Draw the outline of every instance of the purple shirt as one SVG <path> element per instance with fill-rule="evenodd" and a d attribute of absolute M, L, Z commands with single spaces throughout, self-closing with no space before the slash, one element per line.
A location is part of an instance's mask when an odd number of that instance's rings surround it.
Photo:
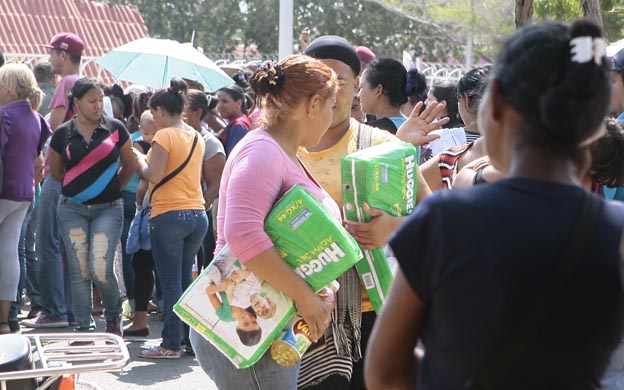
<path fill-rule="evenodd" d="M 50 134 L 50 130 L 46 122 L 37 112 L 32 110 L 28 102 L 23 100 L 10 103 L 1 107 L 2 113 L 2 125 L 0 129 L 0 144 L 2 155 L 4 181 L 0 198 L 15 201 L 32 201 L 34 194 L 34 163 Z"/>

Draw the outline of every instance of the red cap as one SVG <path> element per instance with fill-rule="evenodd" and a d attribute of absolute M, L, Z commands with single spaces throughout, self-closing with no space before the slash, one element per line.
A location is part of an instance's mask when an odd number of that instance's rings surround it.
<path fill-rule="evenodd" d="M 367 47 L 363 46 L 359 46 L 355 48 L 358 57 L 362 63 L 367 64 L 375 60 L 376 56 L 372 50 Z"/>
<path fill-rule="evenodd" d="M 50 49 L 54 49 L 63 50 L 67 52 L 78 56 L 82 56 L 85 47 L 84 43 L 81 38 L 74 34 L 70 33 L 60 33 L 53 37 L 50 44 L 42 46 Z"/>

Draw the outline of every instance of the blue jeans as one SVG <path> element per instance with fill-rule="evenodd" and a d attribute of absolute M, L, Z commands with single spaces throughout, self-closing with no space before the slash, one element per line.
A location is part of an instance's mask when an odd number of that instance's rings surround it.
<path fill-rule="evenodd" d="M 73 308 L 69 273 L 67 267 L 63 267 L 63 255 L 64 249 L 60 240 L 57 219 L 57 206 L 62 187 L 61 183 L 55 180 L 49 174 L 43 182 L 40 197 L 40 202 L 37 212 L 36 252 L 39 263 L 39 288 L 44 314 L 56 319 L 66 320 L 68 315 L 72 313 Z"/>
<path fill-rule="evenodd" d="M 39 264 L 35 250 L 36 250 L 35 239 L 37 229 L 36 222 L 38 207 L 36 209 L 33 204 L 32 212 L 29 213 L 25 219 L 25 223 L 28 222 L 27 226 L 23 226 L 22 236 L 23 235 L 24 254 L 26 267 L 25 284 L 26 293 L 31 302 L 31 309 L 41 308 L 41 298 L 39 290 Z M 22 244 L 20 240 L 20 249 Z"/>
<path fill-rule="evenodd" d="M 289 367 L 281 366 L 274 361 L 269 352 L 265 353 L 255 365 L 244 369 L 238 369 L 230 362 L 228 358 L 224 355 L 202 336 L 195 331 L 191 330 L 190 338 L 197 360 L 204 371 L 215 383 L 218 389 L 274 390 L 296 390 L 297 382 L 300 364 Z"/>
<path fill-rule="evenodd" d="M 116 248 L 121 236 L 123 220 L 123 202 L 121 198 L 114 202 L 90 205 L 72 202 L 61 195 L 58 206 L 58 217 L 60 233 L 65 245 L 67 256 L 67 262 L 71 277 L 75 319 L 79 330 L 95 330 L 95 322 L 91 314 L 92 308 L 92 282 L 98 289 L 102 298 L 106 319 L 113 319 L 121 314 L 121 300 L 118 282 L 114 272 L 114 257 Z"/>
<path fill-rule="evenodd" d="M 123 277 L 126 290 L 127 299 L 135 299 L 134 284 L 134 271 L 132 263 L 132 254 L 126 253 L 126 243 L 130 226 L 136 211 L 136 193 L 126 191 L 122 191 L 122 195 L 124 207 L 124 217 L 123 228 L 121 237 Z"/>
<path fill-rule="evenodd" d="M 164 324 L 162 332 L 162 347 L 170 350 L 179 351 L 183 335 L 183 324 L 173 311 L 173 307 L 183 292 L 192 282 L 192 266 L 208 227 L 206 215 L 204 210 L 185 210 L 183 211 L 170 211 L 150 219 L 149 224 L 152 253 L 156 270 L 159 277 L 163 295 L 164 309 L 163 307 Z"/>

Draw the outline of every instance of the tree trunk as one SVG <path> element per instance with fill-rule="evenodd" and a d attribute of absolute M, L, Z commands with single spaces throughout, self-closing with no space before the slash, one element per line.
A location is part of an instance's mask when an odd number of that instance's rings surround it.
<path fill-rule="evenodd" d="M 533 14 L 533 0 L 516 0 L 515 17 L 516 27 L 519 28 L 523 26 L 532 22 Z"/>
<path fill-rule="evenodd" d="M 604 29 L 602 15 L 600 5 L 600 0 L 581 0 L 581 4 L 583 12 L 585 18 L 590 20 L 594 22 L 602 29 Z"/>

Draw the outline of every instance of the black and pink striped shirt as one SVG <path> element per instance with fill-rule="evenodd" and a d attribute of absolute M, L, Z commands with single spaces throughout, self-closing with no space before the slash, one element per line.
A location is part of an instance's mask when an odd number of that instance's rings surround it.
<path fill-rule="evenodd" d="M 73 202 L 87 204 L 95 204 L 111 202 L 117 200 L 122 196 L 118 174 L 120 163 L 120 147 L 126 143 L 130 137 L 128 132 L 123 123 L 113 118 L 102 117 L 99 125 L 95 130 L 88 145 L 83 137 L 76 129 L 75 118 L 61 125 L 54 133 L 50 144 L 51 148 L 62 156 L 65 172 L 62 185 L 62 194 Z"/>

